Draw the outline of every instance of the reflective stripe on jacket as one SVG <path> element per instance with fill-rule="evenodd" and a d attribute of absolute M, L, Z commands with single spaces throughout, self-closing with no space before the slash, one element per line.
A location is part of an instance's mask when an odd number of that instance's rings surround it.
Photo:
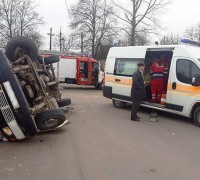
<path fill-rule="evenodd" d="M 154 62 L 151 67 L 150 69 L 152 73 L 152 79 L 163 78 L 164 76 L 165 67 L 164 66 L 162 63 L 160 64 L 156 62 Z"/>

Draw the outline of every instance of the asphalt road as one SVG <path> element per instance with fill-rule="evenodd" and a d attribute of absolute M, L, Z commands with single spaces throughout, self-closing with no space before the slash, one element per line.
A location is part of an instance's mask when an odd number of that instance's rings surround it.
<path fill-rule="evenodd" d="M 178 116 L 160 112 L 158 114 L 158 122 L 150 122 L 149 117 L 150 111 L 147 109 L 141 109 L 139 113 L 141 120 L 140 122 L 134 122 L 130 120 L 131 108 L 121 109 L 114 108 L 110 100 L 103 97 L 102 92 L 91 87 L 71 86 L 62 86 L 63 97 L 69 97 L 72 101 L 70 108 L 71 114 L 68 118 L 73 122 L 58 131 L 43 133 L 25 141 L 12 143 L 4 142 L 0 144 L 0 180 L 84 180 L 200 180 L 200 140 L 200 128 L 197 127 L 188 119 Z"/>

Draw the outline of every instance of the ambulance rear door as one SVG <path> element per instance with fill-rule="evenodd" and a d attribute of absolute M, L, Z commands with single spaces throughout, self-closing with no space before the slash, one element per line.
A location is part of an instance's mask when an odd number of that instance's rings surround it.
<path fill-rule="evenodd" d="M 119 52 L 116 52 L 115 56 L 116 57 L 111 59 L 114 61 L 114 66 L 113 73 L 108 75 L 110 78 L 106 80 L 109 80 L 112 87 L 112 98 L 127 101 L 132 101 L 131 96 L 132 74 L 137 70 L 138 66 L 137 67 L 138 62 L 144 62 L 146 52 L 146 48 L 144 47 L 128 47 L 123 49 L 119 49 Z"/>

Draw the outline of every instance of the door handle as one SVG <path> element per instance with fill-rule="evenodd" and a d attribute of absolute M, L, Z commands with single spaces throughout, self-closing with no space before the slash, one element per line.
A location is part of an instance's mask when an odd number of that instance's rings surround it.
<path fill-rule="evenodd" d="M 176 88 L 176 82 L 173 82 L 172 85 L 172 89 L 175 90 Z"/>
<path fill-rule="evenodd" d="M 115 79 L 116 82 L 120 82 L 122 80 L 118 79 Z"/>

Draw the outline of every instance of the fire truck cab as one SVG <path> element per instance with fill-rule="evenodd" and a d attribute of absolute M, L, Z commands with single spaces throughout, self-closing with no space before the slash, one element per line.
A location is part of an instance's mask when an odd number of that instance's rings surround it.
<path fill-rule="evenodd" d="M 96 60 L 92 58 L 80 56 L 70 56 L 63 54 L 60 53 L 62 52 L 56 52 L 52 53 L 51 51 L 47 52 L 40 53 L 44 56 L 48 56 L 54 54 L 59 55 L 60 59 L 60 61 L 56 63 L 52 64 L 55 69 L 55 74 L 59 80 L 60 83 L 74 84 L 81 85 L 92 85 L 99 89 L 102 89 L 103 80 L 104 76 L 104 72 L 103 72 L 101 67 L 101 63 Z"/>
<path fill-rule="evenodd" d="M 99 62 L 94 59 L 86 57 L 80 57 L 72 56 L 74 57 L 66 56 L 60 56 L 60 61 L 56 64 L 55 65 L 55 71 L 60 82 L 63 83 L 71 84 L 86 85 L 93 85 L 97 88 L 101 89 L 102 87 L 103 75 L 104 75 L 102 71 L 101 70 L 101 66 L 100 62 Z"/>

